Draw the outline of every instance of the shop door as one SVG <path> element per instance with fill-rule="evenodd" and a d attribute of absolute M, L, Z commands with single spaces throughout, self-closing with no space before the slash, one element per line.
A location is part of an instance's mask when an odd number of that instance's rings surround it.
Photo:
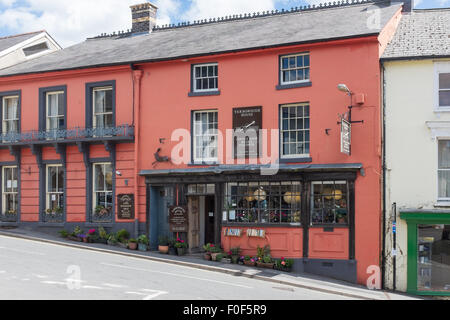
<path fill-rule="evenodd" d="M 205 243 L 214 243 L 215 239 L 215 197 L 213 196 L 206 196 L 205 199 L 205 208 L 204 212 L 205 222 Z"/>

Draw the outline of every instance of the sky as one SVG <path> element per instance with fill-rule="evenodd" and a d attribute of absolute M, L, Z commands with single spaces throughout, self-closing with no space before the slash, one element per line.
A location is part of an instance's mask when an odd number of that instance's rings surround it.
<path fill-rule="evenodd" d="M 63 48 L 84 41 L 86 38 L 96 36 L 103 33 L 110 33 L 131 28 L 131 12 L 128 6 L 145 2 L 147 0 L 0 0 L 0 37 L 5 36 L 41 30 L 46 30 Z M 229 15 L 279 9 L 288 9 L 294 7 L 325 2 L 336 1 L 334 0 L 154 0 L 150 1 L 158 7 L 158 25 L 219 17 Z M 450 0 L 415 0 L 415 8 L 429 8 L 450 7 Z"/>

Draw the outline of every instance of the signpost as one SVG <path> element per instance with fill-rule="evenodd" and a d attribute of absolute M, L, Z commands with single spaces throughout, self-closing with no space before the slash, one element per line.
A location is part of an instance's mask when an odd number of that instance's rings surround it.
<path fill-rule="evenodd" d="M 341 121 L 341 152 L 350 156 L 351 154 L 351 122 L 345 120 L 342 116 Z"/>
<path fill-rule="evenodd" d="M 118 196 L 118 218 L 127 220 L 130 219 L 130 220 L 135 218 L 134 201 L 134 194 L 121 194 L 119 195 Z"/>
<path fill-rule="evenodd" d="M 187 233 L 189 231 L 188 226 L 189 225 L 188 212 L 187 207 L 183 206 L 172 206 L 170 207 L 169 208 L 169 222 L 170 232 L 182 233 L 186 232 Z"/>

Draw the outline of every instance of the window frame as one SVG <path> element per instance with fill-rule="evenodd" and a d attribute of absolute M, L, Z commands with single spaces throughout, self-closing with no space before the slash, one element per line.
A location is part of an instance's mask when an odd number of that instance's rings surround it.
<path fill-rule="evenodd" d="M 114 89 L 112 86 L 105 86 L 103 87 L 94 87 L 92 90 L 92 128 L 111 128 L 115 126 L 114 123 L 114 105 L 113 101 Z M 111 106 L 111 111 L 109 112 L 101 112 L 97 113 L 96 110 L 96 93 L 99 92 L 105 92 L 107 91 L 111 91 L 112 98 L 111 101 L 112 105 Z M 106 115 L 111 115 L 111 124 L 110 126 L 100 127 L 97 126 L 97 116 L 102 116 L 104 120 Z"/>
<path fill-rule="evenodd" d="M 298 53 L 294 53 L 285 55 L 280 55 L 279 58 L 279 80 L 280 86 L 285 86 L 310 83 L 311 81 L 311 59 L 310 52 L 302 52 Z M 309 58 L 309 64 L 307 67 L 303 66 L 303 67 L 290 68 L 284 69 L 283 66 L 283 59 L 288 58 L 294 57 L 296 58 L 300 56 L 303 56 L 301 57 L 308 56 Z M 303 70 L 308 69 L 309 73 L 309 77 L 302 80 L 288 81 L 284 81 L 283 76 L 283 72 L 288 71 L 297 71 L 301 69 Z"/>
<path fill-rule="evenodd" d="M 3 165 L 1 175 L 2 173 L 2 177 L 1 181 L 2 185 L 1 189 L 2 195 L 1 202 L 2 200 L 2 215 L 6 215 L 6 195 L 10 195 L 11 194 L 14 196 L 16 204 L 15 207 L 16 213 L 18 216 L 19 208 L 19 170 L 17 165 L 12 165 L 10 166 L 4 166 Z M 15 187 L 16 191 L 14 192 L 9 192 L 5 191 L 5 180 L 6 176 L 5 171 L 8 169 L 15 169 L 16 171 L 16 178 L 17 186 Z"/>
<path fill-rule="evenodd" d="M 52 195 L 56 195 L 57 199 L 58 198 L 57 202 L 60 203 L 60 197 L 62 196 L 63 198 L 62 203 L 62 207 L 57 206 L 63 210 L 63 214 L 65 209 L 66 203 L 65 205 L 66 200 L 64 195 L 65 193 L 65 183 L 66 177 L 65 168 L 63 164 L 47 164 L 45 174 L 46 172 L 45 185 L 45 213 L 47 213 L 47 210 L 51 209 L 50 205 L 52 201 L 50 198 Z M 59 173 L 59 170 L 62 170 L 63 177 L 62 186 L 61 185 L 62 191 L 58 191 L 52 192 L 54 191 L 49 191 L 49 171 L 50 167 L 53 167 L 58 168 L 57 171 L 57 177 Z M 58 186 L 58 180 L 56 180 L 57 185 L 56 188 L 58 190 L 60 189 L 60 186 Z"/>
<path fill-rule="evenodd" d="M 94 118 L 93 120 L 95 110 L 94 95 L 93 93 L 95 89 L 107 87 L 112 87 L 112 128 L 116 127 L 116 80 L 111 80 L 109 81 L 96 82 L 90 83 L 86 83 L 85 96 L 85 115 L 86 113 L 85 120 L 85 128 L 94 128 Z"/>
<path fill-rule="evenodd" d="M 92 165 L 92 202 L 91 204 L 92 216 L 96 209 L 97 205 L 96 205 L 98 197 L 97 198 L 97 193 L 105 193 L 105 200 L 106 198 L 106 194 L 109 193 L 111 194 L 111 209 L 109 213 L 112 215 L 114 212 L 114 167 L 112 162 L 93 162 Z M 106 190 L 98 191 L 96 189 L 96 166 L 101 166 L 103 167 L 107 165 L 111 166 L 111 191 Z M 106 174 L 104 177 L 104 184 L 106 187 Z"/>
<path fill-rule="evenodd" d="M 20 133 L 20 95 L 6 95 L 1 97 L 2 101 L 2 134 L 19 133 Z M 16 112 L 17 118 L 13 119 L 5 119 L 5 112 L 7 108 L 5 102 L 8 99 L 17 99 L 17 104 L 16 108 L 17 108 Z M 5 124 L 11 122 L 13 122 L 11 121 L 17 122 L 17 132 L 7 131 L 6 131 L 5 127 L 6 128 Z"/>
<path fill-rule="evenodd" d="M 450 142 L 450 136 L 448 137 L 440 137 L 436 139 L 437 143 L 437 158 L 436 169 L 437 167 L 436 173 L 437 173 L 436 177 L 437 189 L 436 188 L 437 194 L 437 203 L 440 204 L 449 204 L 450 206 L 450 197 L 440 197 L 440 191 L 439 173 L 442 171 L 450 171 L 450 167 L 449 169 L 441 169 L 439 165 L 440 153 L 439 145 L 441 141 L 446 141 Z"/>
<path fill-rule="evenodd" d="M 61 90 L 57 91 L 49 91 L 45 92 L 45 113 L 46 111 L 45 117 L 46 121 L 45 122 L 45 131 L 47 132 L 51 132 L 57 130 L 62 130 L 66 128 L 66 121 L 65 102 L 64 104 L 65 96 L 65 92 L 64 90 Z M 63 113 L 62 115 L 58 114 L 57 116 L 49 116 L 49 96 L 52 95 L 62 95 L 63 97 L 63 103 L 62 107 Z M 50 129 L 50 121 L 49 123 L 50 118 L 63 118 L 64 122 L 63 126 L 59 128 L 59 122 L 58 124 L 58 128 L 54 129 Z M 58 103 L 58 112 L 60 107 Z M 59 98 L 58 101 L 59 103 Z"/>
<path fill-rule="evenodd" d="M 325 180 L 321 181 L 313 180 L 309 182 L 311 187 L 310 197 L 309 201 L 310 201 L 309 223 L 311 227 L 329 226 L 336 227 L 350 227 L 351 221 L 350 222 L 351 216 L 351 207 L 350 188 L 349 181 L 345 180 Z M 332 185 L 346 185 L 346 199 L 347 219 L 346 223 L 340 223 L 332 222 L 334 223 L 326 222 L 313 222 L 314 210 L 315 210 L 314 203 L 314 185 L 323 185 L 325 184 Z M 335 217 L 334 222 L 336 219 L 336 212 Z"/>
<path fill-rule="evenodd" d="M 219 64 L 215 62 L 211 62 L 213 63 L 195 64 L 192 65 L 191 74 L 191 84 L 192 90 L 190 90 L 194 93 L 207 93 L 218 92 L 219 90 Z M 217 73 L 215 76 L 209 77 L 211 76 L 197 78 L 196 75 L 196 68 L 208 67 L 212 66 L 217 67 Z M 217 84 L 217 88 L 202 89 L 198 89 L 197 86 L 197 81 L 195 80 L 202 79 L 210 79 L 212 78 L 216 79 Z"/>
<path fill-rule="evenodd" d="M 214 164 L 218 163 L 219 159 L 219 140 L 218 142 L 219 134 L 218 130 L 219 124 L 219 114 L 218 110 L 209 109 L 207 110 L 198 110 L 192 111 L 192 125 L 191 134 L 192 138 L 191 149 L 191 160 L 193 164 Z M 217 128 L 215 129 L 217 132 L 215 136 L 217 145 L 216 144 L 216 149 L 217 158 L 202 158 L 198 159 L 196 151 L 197 151 L 196 132 L 196 123 L 195 118 L 196 114 L 201 114 L 206 112 L 208 115 L 208 122 L 209 120 L 209 114 L 213 113 L 217 113 Z M 204 133 L 199 135 L 199 137 L 205 137 Z M 207 137 L 212 136 L 211 134 Z M 206 124 L 209 125 L 209 122 Z"/>
<path fill-rule="evenodd" d="M 435 79 L 434 92 L 435 107 L 434 105 L 435 112 L 450 112 L 450 105 L 448 106 L 440 106 L 440 90 L 441 92 L 439 78 L 440 74 L 445 73 L 450 73 L 450 62 L 446 61 L 447 62 L 435 62 L 434 65 L 434 75 Z M 445 90 L 450 90 L 450 88 L 448 89 Z"/>
<path fill-rule="evenodd" d="M 290 160 L 294 161 L 304 159 L 310 159 L 311 151 L 311 107 L 309 102 L 303 102 L 299 103 L 283 104 L 279 106 L 279 142 L 280 146 L 279 155 L 280 160 Z M 299 131 L 308 132 L 309 134 L 309 139 L 307 142 L 305 139 L 305 134 L 304 137 L 303 144 L 309 144 L 309 153 L 297 154 L 292 154 L 284 155 L 284 145 L 283 134 L 285 130 L 283 130 L 283 108 L 298 107 L 304 107 L 308 106 L 309 110 L 307 119 L 309 120 L 309 129 L 296 129 L 297 135 Z M 303 121 L 306 119 L 303 115 Z M 301 119 L 297 117 L 295 120 Z M 289 132 L 294 130 L 286 130 Z M 296 141 L 296 145 L 300 142 Z"/>

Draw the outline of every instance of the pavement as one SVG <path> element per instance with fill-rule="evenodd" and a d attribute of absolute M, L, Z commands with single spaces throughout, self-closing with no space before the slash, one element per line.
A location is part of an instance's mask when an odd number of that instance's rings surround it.
<path fill-rule="evenodd" d="M 345 282 L 304 273 L 300 274 L 289 273 L 268 269 L 261 269 L 242 265 L 208 261 L 204 260 L 201 255 L 192 255 L 180 256 L 164 255 L 157 252 L 150 252 L 132 251 L 124 248 L 100 244 L 94 244 L 74 242 L 60 237 L 44 233 L 22 229 L 8 229 L 0 228 L 0 236 L 14 238 L 18 238 L 57 245 L 122 256 L 193 268 L 200 270 L 210 271 L 240 277 L 255 279 L 282 285 L 290 286 L 343 297 L 352 299 L 375 300 L 423 300 L 423 298 L 390 291 L 374 290 L 370 290 L 365 287 Z"/>

